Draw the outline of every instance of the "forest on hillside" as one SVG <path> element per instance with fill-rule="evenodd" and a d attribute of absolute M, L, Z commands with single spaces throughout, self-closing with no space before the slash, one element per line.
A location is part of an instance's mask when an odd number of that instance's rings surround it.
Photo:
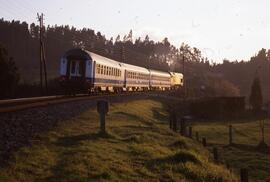
<path fill-rule="evenodd" d="M 222 64 L 210 64 L 208 58 L 202 56 L 199 49 L 183 43 L 176 47 L 169 42 L 168 38 L 165 38 L 161 41 L 156 42 L 150 39 L 148 35 L 142 38 L 140 37 L 135 39 L 132 34 L 132 30 L 122 37 L 118 36 L 114 38 L 107 38 L 101 33 L 88 28 L 78 29 L 74 27 L 53 25 L 55 26 L 47 26 L 44 31 L 44 36 L 47 66 L 49 79 L 56 79 L 59 75 L 59 61 L 62 54 L 69 49 L 74 48 L 82 48 L 99 54 L 122 62 L 159 70 L 183 72 L 183 63 L 185 63 L 185 75 L 187 86 L 188 96 L 192 97 L 205 96 L 228 96 L 243 95 L 248 96 L 251 84 L 255 74 L 259 74 L 261 78 L 263 94 L 266 100 L 270 100 L 270 84 L 268 84 L 270 76 L 270 50 L 263 49 L 256 55 L 246 62 L 242 61 L 237 61 L 231 62 L 225 59 Z M 28 23 L 17 21 L 6 21 L 0 18 L 0 42 L 6 48 L 18 67 L 21 83 L 37 83 L 39 79 L 39 26 L 33 23 L 29 25 Z"/>

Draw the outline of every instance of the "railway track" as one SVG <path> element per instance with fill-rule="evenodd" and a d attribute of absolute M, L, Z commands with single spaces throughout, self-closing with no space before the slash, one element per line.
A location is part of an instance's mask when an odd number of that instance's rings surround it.
<path fill-rule="evenodd" d="M 98 99 L 102 99 L 112 97 L 118 96 L 118 97 L 144 94 L 146 93 L 140 92 L 134 92 L 132 93 L 111 94 L 93 95 L 80 94 L 75 96 L 67 96 L 63 95 L 55 96 L 50 96 L 38 97 L 26 98 L 12 99 L 4 100 L 0 100 L 0 113 L 10 113 L 23 110 L 32 108 L 41 107 L 58 104 L 71 102 L 82 101 Z"/>

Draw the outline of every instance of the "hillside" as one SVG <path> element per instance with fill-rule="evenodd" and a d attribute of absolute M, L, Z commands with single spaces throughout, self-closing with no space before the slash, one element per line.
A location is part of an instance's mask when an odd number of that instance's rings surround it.
<path fill-rule="evenodd" d="M 85 112 L 78 117 L 61 122 L 54 130 L 36 136 L 31 147 L 25 147 L 21 149 L 15 154 L 14 159 L 6 169 L 1 169 L 0 176 L 0 180 L 9 181 L 115 181 L 206 181 L 210 182 L 223 181 L 236 181 L 235 177 L 227 170 L 223 166 L 216 165 L 212 162 L 209 152 L 196 142 L 190 139 L 184 138 L 168 129 L 167 116 L 166 109 L 163 104 L 157 101 L 149 100 L 139 100 L 126 103 L 111 104 L 109 113 L 107 117 L 107 135 L 102 135 L 98 133 L 99 127 L 97 111 L 93 109 Z"/>
<path fill-rule="evenodd" d="M 224 122 L 219 121 L 199 122 L 194 122 L 192 127 L 202 135 L 206 137 L 208 142 L 211 147 L 215 146 L 219 148 L 220 153 L 222 159 L 227 161 L 231 166 L 235 170 L 237 171 L 241 168 L 248 168 L 249 170 L 250 181 L 255 182 L 264 182 L 270 180 L 270 158 L 269 149 L 265 151 L 260 151 L 257 147 L 261 139 L 260 120 L 253 119 L 251 120 L 241 120 L 243 121 L 232 120 Z M 270 121 L 268 118 L 265 122 L 265 141 L 269 147 L 270 141 Z M 233 145 L 229 146 L 228 143 L 228 123 L 232 124 L 233 128 Z"/>

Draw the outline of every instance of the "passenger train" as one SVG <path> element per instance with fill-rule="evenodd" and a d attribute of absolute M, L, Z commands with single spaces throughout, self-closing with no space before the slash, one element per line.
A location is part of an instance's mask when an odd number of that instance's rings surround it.
<path fill-rule="evenodd" d="M 154 70 L 119 62 L 82 49 L 71 49 L 64 54 L 61 59 L 60 68 L 60 82 L 63 87 L 67 90 L 74 93 L 83 90 L 90 92 L 101 92 L 105 91 L 110 92 L 135 91 L 162 90 L 168 90 L 180 88 L 183 84 L 183 75 L 180 73 L 170 72 L 166 72 Z"/>

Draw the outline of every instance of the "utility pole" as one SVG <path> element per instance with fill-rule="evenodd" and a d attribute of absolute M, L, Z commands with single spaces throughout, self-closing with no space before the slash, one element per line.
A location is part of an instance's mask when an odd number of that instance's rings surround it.
<path fill-rule="evenodd" d="M 47 74 L 46 63 L 45 50 L 43 38 L 44 37 L 43 33 L 44 25 L 43 23 L 44 19 L 44 15 L 42 12 L 40 16 L 38 12 L 37 16 L 39 23 L 39 34 L 40 50 L 40 83 L 41 93 L 43 96 L 43 68 L 44 70 L 45 86 L 46 95 L 47 93 Z"/>
<path fill-rule="evenodd" d="M 187 94 L 186 93 L 186 81 L 185 68 L 185 56 L 183 51 L 182 61 L 183 69 L 184 81 L 183 79 L 184 89 L 184 98 L 185 98 Z"/>

